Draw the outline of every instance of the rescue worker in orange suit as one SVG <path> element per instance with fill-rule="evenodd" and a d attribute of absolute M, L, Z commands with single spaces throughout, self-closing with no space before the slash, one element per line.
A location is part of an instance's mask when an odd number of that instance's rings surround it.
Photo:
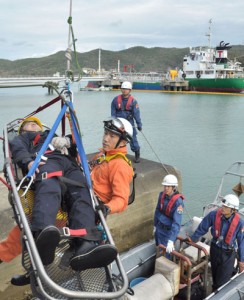
<path fill-rule="evenodd" d="M 170 253 L 174 250 L 174 243 L 180 230 L 181 225 L 184 206 L 183 200 L 184 196 L 180 194 L 177 190 L 178 185 L 178 181 L 176 175 L 169 174 L 164 177 L 162 184 L 164 187 L 164 191 L 160 192 L 154 216 L 154 228 L 153 232 L 155 237 L 156 247 L 160 244 L 164 245 L 166 248 L 166 257 L 169 258 L 171 257 Z"/>
<path fill-rule="evenodd" d="M 138 131 L 142 131 L 142 124 L 140 114 L 139 106 L 137 100 L 130 94 L 132 89 L 132 85 L 130 82 L 124 81 L 121 86 L 121 90 L 122 94 L 117 96 L 112 100 L 111 107 L 111 116 L 124 118 L 130 122 L 133 128 L 133 138 L 130 142 L 130 145 L 131 149 L 135 154 L 135 158 L 134 162 L 139 163 L 140 161 L 140 147 L 137 138 L 137 131 L 135 126 L 135 122 L 136 122 Z"/>
<path fill-rule="evenodd" d="M 212 211 L 205 216 L 192 236 L 187 238 L 186 240 L 196 242 L 202 236 L 208 232 L 209 228 L 211 228 L 212 237 L 210 248 L 210 257 L 213 285 L 213 291 L 214 291 L 224 284 L 229 281 L 233 274 L 234 270 L 234 265 L 236 257 L 236 251 L 238 252 L 239 268 L 239 272 L 244 271 L 244 223 L 237 212 L 239 208 L 239 199 L 236 195 L 228 194 L 222 199 L 222 207 L 217 210 Z"/>
<path fill-rule="evenodd" d="M 129 121 L 123 118 L 110 118 L 104 122 L 104 133 L 102 142 L 102 146 L 99 153 L 94 157 L 92 162 L 90 162 L 91 170 L 91 177 L 95 193 L 102 201 L 109 213 L 118 213 L 123 211 L 127 208 L 130 191 L 130 184 L 133 178 L 133 169 L 130 162 L 126 157 L 127 151 L 126 144 L 131 141 L 133 134 L 133 129 Z"/>
<path fill-rule="evenodd" d="M 66 184 L 67 192 L 69 196 L 64 199 L 68 210 L 69 229 L 89 229 L 93 230 L 98 238 L 96 243 L 94 236 L 90 239 L 88 235 L 73 239 L 73 257 L 70 258 L 70 265 L 73 270 L 78 271 L 91 268 L 103 267 L 108 265 L 117 257 L 117 249 L 112 245 L 106 244 L 102 245 L 98 243 L 100 234 L 95 221 L 95 212 L 88 187 L 83 173 L 78 165 L 68 153 L 67 148 L 70 148 L 71 140 L 67 137 L 54 137 L 48 151 L 44 153 L 46 159 L 39 163 L 38 167 L 35 172 L 34 188 L 35 198 L 32 215 L 31 229 L 44 266 L 53 262 L 55 255 L 55 250 L 59 243 L 60 237 L 59 229 L 54 226 L 57 213 L 61 205 L 61 185 L 57 173 L 61 171 L 63 177 L 73 181 Z M 21 125 L 19 131 L 20 134 L 10 141 L 10 147 L 14 161 L 26 172 L 28 171 L 34 162 L 35 155 L 41 148 L 49 132 L 44 130 L 39 119 L 35 117 L 31 117 L 24 120 Z M 79 182 L 83 186 L 78 186 Z"/>
<path fill-rule="evenodd" d="M 126 120 L 121 118 L 115 119 L 112 118 L 104 122 L 104 134 L 102 143 L 103 147 L 91 163 L 92 172 L 91 173 L 91 177 L 93 184 L 94 191 L 102 202 L 100 202 L 101 209 L 103 210 L 104 214 L 120 212 L 127 208 L 130 189 L 130 182 L 132 181 L 133 173 L 133 169 L 125 155 L 127 154 L 126 145 L 132 137 L 133 130 L 131 124 Z M 11 260 L 21 253 L 21 246 L 16 248 L 16 251 L 12 251 L 9 237 L 5 242 L 0 243 L 0 258 L 6 262 Z M 28 273 L 23 275 L 18 275 L 12 278 L 12 284 L 17 285 L 24 285 L 29 283 Z M 16 243 L 21 241 L 20 233 L 19 229 L 16 234 L 12 238 Z M 99 175 L 105 173 L 105 177 Z M 3 245 L 3 249 L 1 249 L 2 243 Z"/>

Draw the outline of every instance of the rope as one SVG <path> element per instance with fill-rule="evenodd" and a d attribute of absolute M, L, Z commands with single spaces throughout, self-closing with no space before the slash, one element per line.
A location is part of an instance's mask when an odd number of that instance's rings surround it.
<path fill-rule="evenodd" d="M 78 77 L 76 81 L 79 81 L 81 78 L 82 74 L 82 70 L 79 64 L 77 54 L 76 47 L 75 42 L 76 44 L 77 39 L 75 39 L 72 24 L 72 0 L 70 0 L 70 15 L 67 21 L 69 25 L 68 44 L 68 46 L 65 53 L 65 56 L 67 60 L 67 67 L 66 74 L 66 78 L 72 80 L 70 81 L 74 82 L 74 76 L 73 72 L 70 68 L 70 67 L 72 60 L 72 51 L 71 46 L 73 45 L 75 59 L 76 65 L 78 69 Z M 71 38 L 72 36 L 72 40 L 71 42 Z"/>
<path fill-rule="evenodd" d="M 169 174 L 171 173 L 167 170 L 167 169 L 165 165 L 162 163 L 160 159 L 156 153 L 148 140 L 145 135 L 141 130 L 140 132 L 148 144 L 152 151 L 156 157 L 157 159 L 160 163 L 168 175 Z"/>
<path fill-rule="evenodd" d="M 140 131 L 146 141 L 150 147 L 152 151 L 158 160 L 161 164 L 165 171 L 169 174 L 170 174 L 166 167 L 161 161 L 157 154 L 156 153 L 148 140 L 145 135 L 142 131 Z M 184 208 L 185 209 L 188 216 L 189 220 L 192 220 L 192 218 L 187 209 L 185 205 Z"/>
<path fill-rule="evenodd" d="M 11 190 L 12 189 L 11 185 L 8 184 L 5 180 L 0 177 L 0 181 L 9 189 Z"/>

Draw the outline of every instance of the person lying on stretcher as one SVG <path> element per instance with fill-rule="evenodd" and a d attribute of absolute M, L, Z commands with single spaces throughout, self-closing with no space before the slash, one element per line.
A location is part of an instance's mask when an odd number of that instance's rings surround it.
<path fill-rule="evenodd" d="M 33 211 L 32 230 L 33 234 L 36 239 L 37 246 L 44 264 L 48 264 L 52 262 L 54 258 L 55 249 L 59 241 L 59 231 L 54 227 L 56 215 L 61 202 L 61 190 L 60 183 L 57 177 L 52 177 L 42 180 L 42 173 L 52 174 L 55 171 L 62 171 L 64 176 L 72 180 L 85 183 L 83 188 L 72 185 L 68 185 L 70 197 L 68 205 L 69 211 L 69 227 L 74 229 L 95 227 L 95 213 L 93 209 L 89 192 L 82 172 L 74 160 L 68 154 L 67 150 L 70 146 L 71 142 L 67 137 L 63 138 L 55 137 L 52 141 L 53 146 L 57 149 L 44 155 L 49 159 L 40 163 L 36 170 L 35 189 L 35 199 Z M 133 170 L 126 160 L 120 157 L 108 161 L 103 160 L 96 164 L 92 163 L 92 169 L 91 176 L 95 193 L 101 198 L 100 208 L 107 213 L 113 213 L 125 210 L 127 206 L 130 189 L 130 185 L 133 175 Z M 35 117 L 32 117 L 23 121 L 20 127 L 20 135 L 11 142 L 11 148 L 13 157 L 15 161 L 28 171 L 33 162 L 33 154 L 39 151 L 48 133 L 42 131 L 42 125 L 39 119 Z M 71 246 L 73 255 L 69 259 L 70 266 L 75 270 L 83 270 L 89 268 L 101 267 L 107 265 L 113 261 L 117 255 L 117 251 L 115 247 L 111 245 L 99 245 L 99 241 L 95 243 L 84 238 L 75 238 Z M 101 150 L 102 157 L 119 153 L 125 156 L 126 152 L 126 145 L 132 136 L 132 128 L 123 118 L 104 120 L 104 128 L 103 147 Z M 49 235 L 53 241 L 49 245 L 49 251 L 42 254 L 43 242 Z M 0 245 L 0 260 L 7 261 L 1 254 L 1 242 Z M 19 281 L 20 277 L 17 277 L 17 286 Z M 104 176 L 98 176 L 103 172 Z M 8 243 L 7 244 L 5 240 L 5 250 Z M 108 170 L 112 170 L 111 175 Z M 95 160 L 98 161 L 98 155 Z"/>

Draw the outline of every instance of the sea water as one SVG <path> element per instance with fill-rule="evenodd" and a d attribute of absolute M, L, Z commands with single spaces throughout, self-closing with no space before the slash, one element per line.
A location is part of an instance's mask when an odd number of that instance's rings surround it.
<path fill-rule="evenodd" d="M 183 191 L 186 201 L 185 218 L 188 214 L 193 215 L 202 215 L 203 206 L 213 201 L 222 177 L 227 168 L 235 161 L 244 160 L 244 137 L 243 132 L 244 96 L 220 95 L 163 93 L 159 92 L 139 92 L 133 91 L 133 95 L 139 102 L 143 127 L 142 133 L 138 132 L 138 138 L 141 148 L 141 156 L 145 158 L 174 166 L 181 171 L 183 184 Z M 110 116 L 111 101 L 120 92 L 112 91 L 107 92 L 79 91 L 77 85 L 73 87 L 74 106 L 83 136 L 83 142 L 86 153 L 95 152 L 101 145 L 103 130 L 103 120 Z M 47 94 L 47 89 L 39 87 L 17 88 L 0 89 L 0 128 L 13 119 L 23 117 L 55 97 Z M 48 126 L 52 126 L 60 110 L 60 102 L 38 114 L 42 121 Z M 3 166 L 3 154 L 0 158 L 0 170 Z M 158 178 L 159 186 L 163 178 Z M 232 193 L 231 186 L 227 193 Z"/>

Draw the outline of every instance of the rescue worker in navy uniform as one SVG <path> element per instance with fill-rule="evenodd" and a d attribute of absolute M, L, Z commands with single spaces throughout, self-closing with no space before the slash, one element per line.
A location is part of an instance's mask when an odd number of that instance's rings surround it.
<path fill-rule="evenodd" d="M 135 162 L 138 163 L 140 162 L 140 147 L 137 138 L 137 131 L 135 125 L 135 121 L 137 125 L 137 128 L 140 132 L 142 129 L 142 124 L 140 114 L 139 106 L 137 100 L 133 98 L 130 94 L 132 89 L 132 85 L 131 83 L 126 81 L 127 82 L 123 82 L 121 86 L 121 90 L 122 94 L 117 96 L 112 100 L 111 107 L 111 116 L 114 117 L 119 117 L 127 119 L 131 124 L 133 128 L 133 138 L 130 143 L 131 150 L 135 153 Z"/>
<path fill-rule="evenodd" d="M 89 190 L 84 176 L 79 166 L 69 154 L 67 149 L 71 146 L 71 140 L 67 137 L 54 137 L 48 151 L 45 152 L 46 160 L 41 161 L 34 175 L 34 181 L 35 199 L 33 208 L 31 229 L 44 266 L 53 262 L 55 254 L 55 250 L 59 243 L 60 237 L 59 230 L 54 226 L 57 213 L 61 205 L 61 184 L 57 176 L 57 172 L 62 172 L 62 176 L 69 179 L 83 184 L 82 187 L 75 184 L 66 184 L 67 191 L 69 196 L 65 201 L 68 209 L 68 214 L 69 228 L 74 229 L 80 229 L 82 228 L 96 230 L 95 215 Z M 29 117 L 23 121 L 19 128 L 19 135 L 9 142 L 14 161 L 27 173 L 34 162 L 35 155 L 41 148 L 49 132 L 44 130 L 41 122 L 37 117 Z M 77 271 L 92 268 L 105 266 L 111 263 L 117 257 L 117 251 L 115 247 L 111 245 L 99 245 L 91 240 L 86 236 L 77 238 L 73 239 L 74 253 L 70 264 L 73 269 Z"/>
<path fill-rule="evenodd" d="M 155 237 L 156 247 L 160 244 L 166 246 L 166 257 L 169 258 L 171 257 L 170 253 L 174 250 L 174 243 L 180 230 L 181 225 L 184 206 L 183 200 L 184 196 L 177 191 L 178 181 L 176 175 L 169 174 L 164 177 L 162 184 L 164 187 L 164 191 L 159 193 L 158 201 L 155 212 L 154 217 L 154 228 L 153 232 Z"/>
<path fill-rule="evenodd" d="M 227 282 L 228 282 L 233 275 L 236 256 L 236 251 L 238 252 L 239 268 L 239 272 L 244 271 L 244 223 L 237 212 L 239 208 L 239 201 L 238 197 L 232 194 L 227 194 L 222 201 L 222 206 L 220 209 L 212 211 L 205 216 L 192 236 L 187 238 L 186 240 L 196 242 L 202 236 L 208 232 L 209 228 L 211 228 L 212 237 L 210 248 L 210 257 L 213 285 L 213 291 L 214 291 Z"/>

